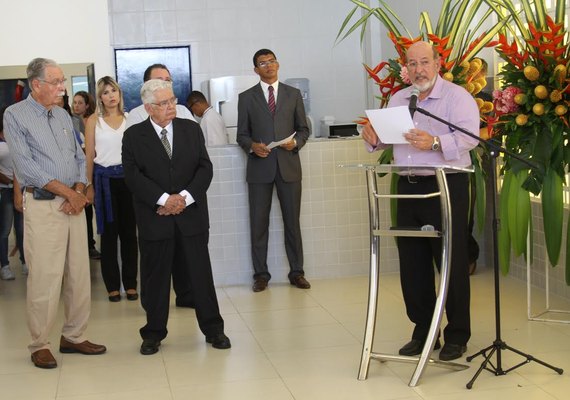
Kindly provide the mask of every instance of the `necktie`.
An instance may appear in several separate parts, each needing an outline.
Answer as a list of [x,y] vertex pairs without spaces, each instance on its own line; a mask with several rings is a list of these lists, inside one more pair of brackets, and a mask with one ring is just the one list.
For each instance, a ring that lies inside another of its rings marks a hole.
[[162,129],[161,134],[161,140],[162,144],[164,147],[169,158],[173,157],[172,156],[172,152],[170,144],[167,137],[167,131],[166,129]]
[[270,85],[268,88],[269,93],[268,96],[268,106],[271,113],[273,116],[275,113],[276,106],[275,102],[274,91],[274,87]]

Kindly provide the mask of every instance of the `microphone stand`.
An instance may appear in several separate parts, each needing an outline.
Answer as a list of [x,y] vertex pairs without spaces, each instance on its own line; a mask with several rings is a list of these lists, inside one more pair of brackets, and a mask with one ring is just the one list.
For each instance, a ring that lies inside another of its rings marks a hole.
[[[467,389],[471,389],[475,381],[484,368],[497,376],[505,375],[511,371],[533,361],[553,370],[559,374],[563,374],[563,369],[555,367],[540,360],[528,354],[509,346],[501,337],[500,296],[499,277],[498,232],[500,222],[497,217],[497,197],[498,199],[496,184],[496,159],[500,153],[507,155],[514,158],[528,166],[528,167],[536,170],[537,166],[525,159],[511,152],[490,140],[485,140],[463,128],[455,125],[421,108],[410,104],[409,108],[411,112],[418,112],[436,120],[481,142],[487,149],[491,157],[491,169],[492,195],[493,199],[492,206],[492,219],[493,259],[494,281],[495,317],[496,336],[492,344],[471,356],[465,358],[469,362],[480,355],[483,355],[483,362],[473,377],[466,385]],[[506,370],[502,368],[502,362],[501,351],[508,350],[521,356],[526,359],[522,362]],[[496,352],[496,366],[492,363],[491,358]]]

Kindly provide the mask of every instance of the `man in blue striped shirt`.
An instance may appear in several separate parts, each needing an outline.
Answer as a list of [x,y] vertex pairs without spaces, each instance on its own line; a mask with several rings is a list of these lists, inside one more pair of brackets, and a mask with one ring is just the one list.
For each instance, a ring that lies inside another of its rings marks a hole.
[[84,336],[90,312],[90,276],[84,208],[88,201],[84,193],[88,185],[85,172],[85,158],[82,150],[75,139],[72,122],[68,112],[55,105],[65,92],[65,80],[62,69],[51,59],[36,58],[29,63],[27,68],[28,84],[32,92],[26,99],[8,108],[4,116],[5,135],[14,162],[17,178],[24,191],[24,249],[29,271],[27,283],[27,310],[28,324],[32,338],[29,348],[34,366],[41,368],[55,368],[57,363],[50,350],[49,334],[57,315],[59,299],[62,290],[65,307],[65,318],[59,349],[62,353],[101,354],[106,351],[105,346],[94,344],[86,340]]

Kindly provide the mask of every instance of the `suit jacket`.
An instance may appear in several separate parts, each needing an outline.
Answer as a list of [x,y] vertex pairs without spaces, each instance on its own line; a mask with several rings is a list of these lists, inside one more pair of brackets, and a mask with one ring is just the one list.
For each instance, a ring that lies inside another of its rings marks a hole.
[[[186,237],[209,230],[209,219],[206,193],[213,176],[213,168],[206,149],[203,135],[197,122],[177,118],[173,119],[173,148],[172,159],[169,158],[149,118],[126,129],[123,137],[122,158],[126,182],[132,193],[139,235],[144,240],[162,240],[174,238],[176,225]],[[179,214],[174,216],[161,216],[156,213],[158,207],[156,203],[163,193],[176,194],[186,189],[196,201]]]
[[[298,150],[304,146],[309,136],[307,121],[301,94],[299,90],[283,83],[279,83],[275,115],[272,117],[260,83],[239,94],[238,106],[238,119],[237,142],[248,155],[246,179],[250,183],[269,183],[274,181],[278,167],[285,182],[301,181],[302,177],[301,165]],[[273,149],[267,158],[260,158],[250,151],[253,142],[261,142],[265,144],[284,139],[289,136],[296,131],[297,148],[292,151],[288,151],[277,147]]]

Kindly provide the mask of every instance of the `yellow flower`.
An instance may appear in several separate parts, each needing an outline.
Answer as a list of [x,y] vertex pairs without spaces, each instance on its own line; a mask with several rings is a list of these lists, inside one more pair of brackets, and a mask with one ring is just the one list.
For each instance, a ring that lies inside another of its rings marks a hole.
[[550,97],[551,102],[555,103],[560,101],[562,98],[562,92],[556,89],[551,92]]
[[524,68],[523,72],[525,76],[528,80],[533,81],[537,80],[539,78],[540,74],[537,68],[533,66],[529,65]]
[[488,101],[485,101],[483,105],[480,109],[481,113],[485,114],[489,113],[493,111],[494,107],[493,103]]
[[487,82],[485,78],[483,77],[481,78],[479,78],[474,82],[480,84],[483,89],[487,84]]
[[443,79],[444,79],[450,82],[453,82],[454,77],[452,73],[451,72],[447,72],[443,74]]
[[567,74],[567,69],[565,65],[560,64],[555,67],[554,71],[554,75],[560,84],[564,84]]
[[555,107],[555,111],[556,115],[561,116],[566,114],[568,110],[568,108],[564,105],[558,105]]
[[540,99],[546,99],[548,96],[548,91],[544,85],[539,85],[535,87],[534,92],[535,96]]
[[474,85],[473,86],[473,91],[469,93],[471,93],[474,96],[480,92],[482,88],[478,83],[475,82],[470,84]]
[[526,103],[527,99],[527,98],[526,94],[522,93],[518,93],[520,94],[515,95],[514,100],[515,103],[519,105],[522,105]]
[[471,76],[476,75],[480,71],[482,67],[482,63],[481,59],[477,58],[475,58],[469,63],[469,67],[468,71]]
[[532,109],[535,115],[540,116],[544,114],[544,105],[541,103],[536,103],[533,107]]
[[524,114],[520,114],[516,117],[515,121],[517,125],[521,126],[525,125],[528,121],[528,116]]

